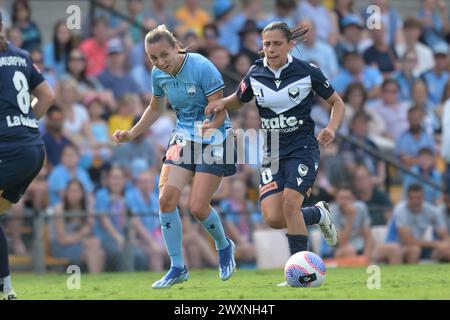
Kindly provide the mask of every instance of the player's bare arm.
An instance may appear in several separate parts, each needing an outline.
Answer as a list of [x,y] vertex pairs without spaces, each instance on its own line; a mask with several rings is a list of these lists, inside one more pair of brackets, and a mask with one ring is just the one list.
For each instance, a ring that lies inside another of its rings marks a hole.
[[326,146],[327,146],[334,140],[336,131],[339,127],[343,118],[345,110],[345,106],[343,101],[337,92],[334,92],[331,97],[326,100],[331,106],[332,110],[331,111],[331,115],[330,120],[326,128],[321,130],[318,135],[318,140]]
[[53,103],[55,99],[55,96],[52,90],[47,81],[44,81],[35,88],[32,93],[35,97],[33,100],[31,105],[36,118],[39,119],[46,113],[48,109]]
[[117,130],[113,135],[113,141],[117,144],[123,142],[127,142],[132,140],[141,134],[151,126],[160,116],[164,112],[164,108],[166,104],[166,98],[158,98],[153,96],[151,100],[150,104],[144,112],[141,118],[132,129],[128,130]]

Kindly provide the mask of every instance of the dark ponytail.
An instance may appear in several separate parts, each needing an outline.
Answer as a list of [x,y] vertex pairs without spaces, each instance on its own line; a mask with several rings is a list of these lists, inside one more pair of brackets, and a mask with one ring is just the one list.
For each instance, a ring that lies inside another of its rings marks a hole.
[[[263,29],[262,34],[265,32],[269,31],[280,30],[282,31],[285,37],[288,42],[298,40],[303,42],[304,36],[309,30],[309,27],[306,25],[302,25],[302,24],[297,27],[293,28],[291,28],[284,22],[272,22]],[[264,57],[264,52],[261,50],[259,54],[261,58]]]

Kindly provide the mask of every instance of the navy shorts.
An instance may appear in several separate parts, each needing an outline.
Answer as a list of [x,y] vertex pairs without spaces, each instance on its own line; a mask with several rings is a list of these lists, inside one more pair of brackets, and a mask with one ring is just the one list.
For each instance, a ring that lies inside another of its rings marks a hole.
[[316,178],[320,160],[320,152],[319,148],[315,146],[307,145],[285,158],[277,159],[273,159],[265,158],[261,171],[259,195],[260,201],[271,195],[282,191],[286,187],[298,191],[307,199],[311,191]]
[[193,172],[200,172],[209,173],[220,177],[225,176],[230,176],[236,174],[236,161],[237,157],[235,135],[233,130],[229,130],[227,137],[223,143],[215,145],[203,144],[186,140],[180,135],[174,133],[170,141],[165,155],[162,160],[164,164],[172,164],[184,168]]
[[43,166],[45,158],[45,145],[35,145],[33,146],[29,146],[14,148],[8,148],[0,149],[0,190],[3,190],[1,197],[13,203],[17,203],[25,192],[32,181],[38,174]]

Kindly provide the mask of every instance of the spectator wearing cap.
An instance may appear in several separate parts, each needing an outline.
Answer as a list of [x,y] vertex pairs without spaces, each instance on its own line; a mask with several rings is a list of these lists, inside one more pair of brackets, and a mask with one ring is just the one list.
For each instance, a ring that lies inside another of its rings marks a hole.
[[340,65],[344,64],[344,57],[347,52],[357,52],[362,55],[365,50],[372,44],[371,40],[362,38],[363,26],[361,20],[358,16],[354,15],[348,15],[343,18],[341,23],[343,28],[342,38],[335,47],[335,49],[338,59]]
[[382,75],[377,68],[365,65],[362,56],[358,52],[350,51],[344,54],[344,67],[332,81],[332,85],[338,93],[343,94],[345,91],[348,85],[354,82],[361,82],[367,91],[368,99],[374,99],[378,97],[383,79]]
[[365,50],[363,56],[366,64],[376,66],[385,78],[388,77],[395,71],[399,68],[398,59],[394,48],[389,46],[385,40],[385,29],[383,25],[381,25],[381,28],[375,28],[370,31],[371,37],[374,44]]
[[298,4],[297,9],[297,14],[299,21],[309,20],[313,22],[316,28],[317,32],[317,37],[321,40],[329,43],[334,46],[338,40],[338,30],[333,30],[331,15],[327,8],[322,5],[322,0],[303,0]]
[[311,62],[315,61],[328,79],[333,79],[337,74],[339,70],[339,67],[334,49],[327,43],[321,40],[317,39],[316,29],[314,25],[311,21],[303,21],[302,24],[309,27],[309,31],[305,35],[303,41],[298,43],[291,52],[293,57]]
[[[389,0],[372,0],[369,5],[375,5],[380,9],[381,13],[381,20],[384,26],[386,31],[385,35],[385,39],[386,43],[390,46],[394,46],[396,43],[403,42],[402,23],[402,19],[400,14],[396,8],[391,4]],[[367,20],[373,15],[373,10],[366,10],[369,8],[365,7],[361,11],[362,16],[365,23],[371,23]],[[401,56],[401,54],[398,55]]]
[[125,47],[121,39],[117,38],[109,40],[107,49],[108,55],[107,62],[107,66],[103,72],[98,77],[98,79],[104,88],[112,91],[117,100],[121,99],[126,93],[142,94],[141,88],[137,85],[126,68],[126,52]]
[[200,8],[198,0],[184,0],[184,4],[176,11],[176,17],[180,22],[179,31],[183,34],[192,29],[198,37],[202,36],[201,31],[202,33],[203,26],[210,22],[210,18],[207,12]]
[[83,41],[80,45],[80,49],[85,57],[90,57],[85,61],[87,62],[86,75],[89,76],[96,76],[100,74],[104,69],[106,65],[108,45],[108,26],[106,18],[101,16],[95,19],[93,23],[93,37],[87,39]]
[[275,0],[275,7],[274,12],[267,17],[265,23],[268,24],[272,22],[278,21],[286,23],[288,26],[292,28],[297,25],[298,21],[295,10],[297,5],[296,0]]
[[242,28],[239,32],[241,46],[239,54],[246,54],[249,58],[252,64],[261,57],[257,54],[260,50],[260,42],[261,44],[260,38],[262,30],[258,27],[256,21],[252,20],[247,20]]
[[409,128],[403,132],[401,134],[396,141],[396,154],[402,164],[408,168],[418,163],[419,150],[426,148],[433,150],[435,149],[435,143],[433,137],[425,131],[422,124],[424,116],[423,110],[418,106],[414,106],[408,110],[408,116]]
[[438,42],[433,48],[434,57],[435,63],[434,68],[424,73],[421,77],[425,83],[427,87],[429,101],[433,104],[433,107],[437,107],[441,101],[445,86],[449,80],[450,76],[448,69],[449,61],[449,47],[447,43],[443,42]]
[[403,26],[404,42],[397,42],[395,48],[398,56],[403,56],[405,52],[411,50],[415,50],[418,59],[416,68],[414,70],[414,75],[419,76],[423,73],[433,68],[435,63],[433,53],[431,49],[419,41],[420,36],[422,35],[423,27],[422,23],[417,18],[413,17],[408,17],[404,22]]
[[445,41],[444,34],[450,31],[450,26],[448,16],[449,14],[447,6],[445,1],[425,0],[421,0],[420,6],[417,12],[417,18],[421,20],[424,28],[423,37],[424,41],[428,46],[433,47],[440,42]]

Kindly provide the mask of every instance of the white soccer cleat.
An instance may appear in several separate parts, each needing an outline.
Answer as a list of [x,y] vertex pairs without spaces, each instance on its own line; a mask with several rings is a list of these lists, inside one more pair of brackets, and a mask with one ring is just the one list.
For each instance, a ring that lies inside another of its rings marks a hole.
[[1,294],[1,298],[0,300],[17,300],[17,297],[15,292],[14,289],[10,288],[8,292],[2,292]]
[[331,212],[329,208],[329,204],[328,203],[324,201],[319,201],[315,206],[321,211],[322,215],[322,217],[319,223],[322,235],[329,246],[336,246],[337,242],[337,233],[335,228],[332,222],[331,216]]

